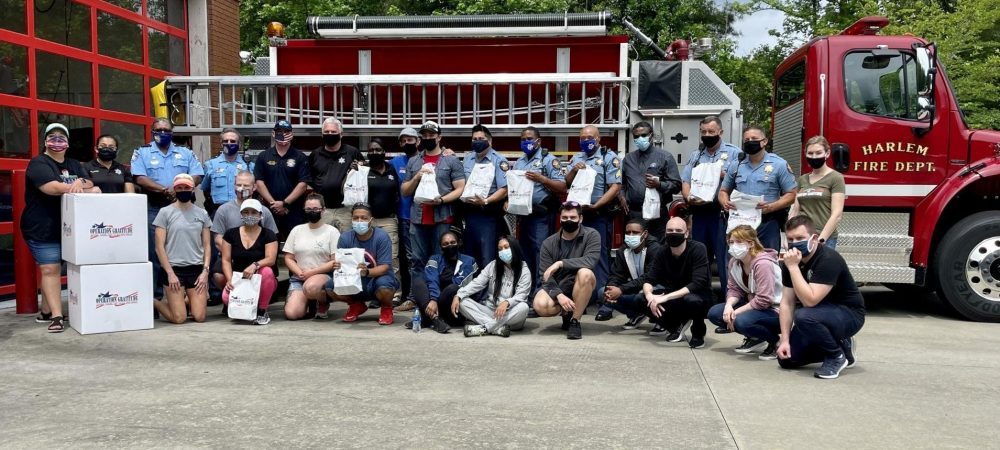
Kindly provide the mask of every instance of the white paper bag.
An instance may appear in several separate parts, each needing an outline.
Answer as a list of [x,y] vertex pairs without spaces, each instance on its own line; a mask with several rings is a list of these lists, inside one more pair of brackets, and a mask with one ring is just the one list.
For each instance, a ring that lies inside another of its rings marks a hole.
[[[430,202],[434,200],[440,196],[437,185],[436,177],[435,173],[428,174],[424,173],[420,180],[414,196],[414,202],[420,204]],[[420,170],[426,169],[435,170],[435,165],[430,163],[425,163]]]
[[474,197],[478,197],[484,199],[488,198],[490,189],[493,184],[495,176],[495,169],[493,163],[485,163],[481,164],[475,164],[471,173],[466,180],[463,192],[460,199],[469,199]]
[[713,163],[701,163],[692,169],[691,180],[691,187],[690,196],[708,202],[714,201],[721,181],[721,175],[724,162],[721,160]]
[[526,216],[532,214],[533,196],[535,182],[531,181],[526,178],[526,171],[522,170],[511,170],[507,172],[508,202],[508,207],[507,212],[510,214]]
[[642,213],[642,218],[646,220],[659,219],[661,216],[661,195],[655,188],[646,188],[644,197]]
[[734,190],[730,197],[730,202],[736,206],[736,210],[729,210],[729,217],[726,232],[727,234],[739,225],[748,225],[755,229],[759,226],[762,220],[761,210],[757,209],[757,205],[763,200],[763,196],[748,195]]
[[334,292],[339,295],[354,295],[362,292],[362,280],[358,266],[365,261],[365,250],[360,248],[351,248],[347,249],[337,249],[335,257],[336,261],[340,263],[340,268],[333,272]]
[[253,274],[249,280],[243,278],[242,272],[234,272],[231,281],[233,288],[229,294],[229,301],[227,309],[229,318],[243,320],[255,320],[257,316],[258,302],[262,277],[258,274]]
[[592,205],[591,199],[595,186],[597,172],[589,166],[578,171],[569,190],[567,201],[573,201],[583,205]]
[[358,203],[368,203],[368,176],[371,168],[364,166],[359,166],[358,170],[350,170],[346,177],[344,189],[344,199],[343,204],[347,207],[351,207]]

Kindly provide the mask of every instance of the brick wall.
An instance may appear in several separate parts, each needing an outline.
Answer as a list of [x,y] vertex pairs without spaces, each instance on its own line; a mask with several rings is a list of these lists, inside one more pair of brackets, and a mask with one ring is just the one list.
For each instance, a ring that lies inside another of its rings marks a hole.
[[[209,72],[210,76],[231,75],[240,75],[240,70],[239,48],[240,44],[239,10],[240,0],[207,0],[208,18],[208,34]],[[222,144],[217,136],[213,136],[211,141],[212,157],[217,156]],[[212,118],[213,127],[218,127],[218,112],[213,111]],[[217,102],[218,92],[212,91],[211,96],[213,104]]]

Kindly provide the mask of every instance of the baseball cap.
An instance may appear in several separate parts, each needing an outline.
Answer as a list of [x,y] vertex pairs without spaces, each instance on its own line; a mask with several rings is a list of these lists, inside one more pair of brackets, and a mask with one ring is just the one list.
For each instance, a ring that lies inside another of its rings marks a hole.
[[279,131],[291,131],[292,129],[292,125],[286,120],[278,120],[275,124],[273,128],[274,130]]
[[419,138],[419,134],[418,133],[415,129],[411,127],[407,127],[402,130],[399,134],[399,138],[406,136]]
[[55,130],[59,130],[63,132],[69,138],[69,132],[68,128],[64,125],[60,123],[50,123],[45,129],[44,136],[47,136],[51,131]]
[[247,209],[251,209],[255,210],[259,213],[263,213],[263,208],[261,203],[255,199],[247,199],[242,202],[240,209],[242,211]]
[[192,188],[195,186],[194,180],[189,174],[182,173],[175,176],[172,183],[173,187],[176,187],[182,185]]
[[432,121],[425,121],[422,125],[419,131],[421,132],[427,131],[435,133],[440,135],[440,127],[436,122]]

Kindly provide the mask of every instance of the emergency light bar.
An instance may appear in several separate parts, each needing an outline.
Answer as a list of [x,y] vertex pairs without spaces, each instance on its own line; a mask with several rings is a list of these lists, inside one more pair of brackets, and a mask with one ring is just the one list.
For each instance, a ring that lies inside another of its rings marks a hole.
[[324,38],[412,38],[482,37],[517,36],[590,36],[606,34],[612,17],[610,12],[566,13],[559,14],[511,14],[436,16],[369,16],[333,17],[311,16],[307,18],[307,27],[311,33]]

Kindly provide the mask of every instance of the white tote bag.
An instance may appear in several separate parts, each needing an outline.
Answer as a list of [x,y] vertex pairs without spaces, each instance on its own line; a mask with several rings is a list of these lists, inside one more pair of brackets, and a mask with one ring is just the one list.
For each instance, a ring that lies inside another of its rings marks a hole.
[[358,266],[365,261],[365,250],[360,248],[336,249],[336,261],[340,263],[340,268],[333,272],[334,292],[339,295],[354,295],[362,292],[362,280]]
[[227,309],[228,317],[232,319],[247,320],[255,320],[257,316],[257,311],[262,277],[258,274],[253,274],[249,280],[242,278],[242,272],[234,272],[232,278],[233,289],[229,292],[229,301]]
[[721,175],[724,162],[722,160],[712,163],[702,163],[692,169],[691,180],[691,187],[690,196],[708,202],[714,201],[721,181]]
[[573,201],[583,205],[592,205],[591,200],[595,185],[597,175],[596,171],[588,166],[588,167],[578,171],[569,190],[567,201]]
[[[414,202],[420,204],[430,202],[439,197],[441,197],[437,186],[436,173],[426,174],[426,173],[422,175],[414,195]],[[426,169],[435,170],[435,164],[425,163],[420,170]]]
[[474,197],[478,197],[482,199],[488,198],[490,189],[493,184],[495,176],[495,169],[493,163],[485,163],[483,164],[475,164],[467,180],[462,194],[460,199],[469,199]]
[[353,206],[358,203],[368,203],[368,176],[371,168],[364,166],[359,166],[358,170],[350,170],[346,177],[344,189],[344,206],[349,207]]
[[508,207],[507,212],[510,214],[526,216],[532,214],[533,196],[535,182],[531,181],[526,178],[526,171],[522,170],[511,170],[507,172],[508,202]]
[[655,188],[646,188],[644,197],[642,213],[642,218],[645,220],[659,219],[661,216],[661,195]]

